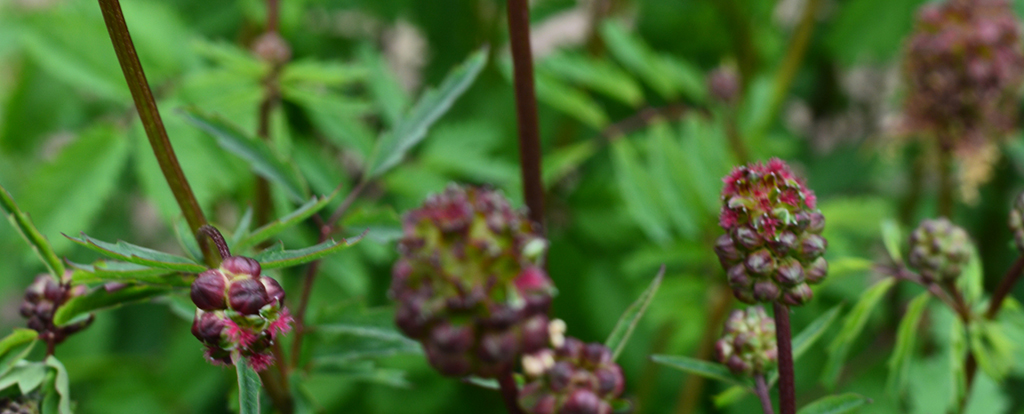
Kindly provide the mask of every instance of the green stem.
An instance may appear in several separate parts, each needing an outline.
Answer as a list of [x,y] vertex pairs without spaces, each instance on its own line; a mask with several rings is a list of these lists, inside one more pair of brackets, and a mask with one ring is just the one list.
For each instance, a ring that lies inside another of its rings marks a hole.
[[768,124],[777,117],[787,94],[803,61],[813,33],[817,11],[821,2],[820,0],[808,0],[798,25],[791,40],[783,61],[774,80],[774,90],[767,117],[763,119],[764,125],[760,125],[756,132],[759,138],[767,128]]
[[[118,0],[98,0],[109,35],[148,139],[163,174],[193,234],[199,239],[198,231],[207,221],[181,168],[168,137],[153,96],[132,41]],[[211,245],[207,244],[203,251],[205,262],[212,268],[218,265],[218,256]]]

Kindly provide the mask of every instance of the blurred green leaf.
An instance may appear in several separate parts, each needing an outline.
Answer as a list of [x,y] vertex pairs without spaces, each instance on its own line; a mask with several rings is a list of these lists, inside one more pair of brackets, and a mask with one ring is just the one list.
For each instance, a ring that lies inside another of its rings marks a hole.
[[921,293],[910,302],[897,330],[896,342],[893,353],[887,363],[890,370],[886,388],[895,395],[900,395],[906,387],[909,377],[910,365],[916,340],[918,335],[918,327],[932,293],[926,291]]
[[290,213],[282,217],[255,230],[250,234],[239,241],[235,248],[241,249],[258,244],[283,231],[303,221],[322,209],[337,196],[337,191],[327,196],[319,197],[315,196],[303,205]]
[[881,229],[883,241],[886,250],[895,263],[899,264],[903,262],[901,251],[901,247],[904,241],[898,224],[895,220],[889,219],[881,222]]
[[111,291],[102,287],[94,289],[85,295],[72,298],[64,304],[55,312],[53,321],[55,325],[60,326],[70,323],[78,317],[95,311],[117,307],[136,302],[147,300],[170,293],[174,289],[164,286],[127,286]]
[[260,262],[262,268],[266,270],[293,266],[313,261],[340,251],[352,246],[364,237],[365,233],[357,237],[343,240],[340,243],[333,240],[328,240],[316,245],[301,249],[295,250],[287,250],[271,248],[256,254],[253,258]]
[[252,368],[247,361],[240,357],[236,353],[233,357],[237,377],[239,405],[240,414],[260,414],[260,394],[261,382],[259,376]]
[[12,333],[0,340],[0,377],[2,377],[13,367],[15,363],[23,358],[30,352],[38,337],[38,333],[34,330],[21,328],[15,328]]
[[660,244],[670,241],[671,236],[668,232],[664,213],[660,207],[657,191],[649,174],[643,169],[636,150],[628,139],[618,139],[612,143],[612,152],[617,182],[628,211],[641,229],[652,239]]
[[626,345],[635,328],[653,299],[664,277],[665,271],[665,266],[663,265],[651,283],[631,305],[626,310],[619,319],[608,338],[606,339],[605,344],[612,352],[612,360],[617,359]]
[[283,67],[279,79],[282,85],[286,85],[294,83],[301,84],[305,83],[335,87],[339,87],[366,80],[371,73],[370,69],[366,66],[349,63],[323,61],[306,58],[301,60],[290,62]]
[[0,187],[0,207],[4,212],[8,219],[20,235],[28,242],[32,249],[39,257],[42,262],[53,276],[58,280],[62,278],[65,269],[61,261],[53,250],[46,238],[36,229],[29,216],[20,210],[10,194],[1,184]]
[[975,357],[979,368],[988,376],[998,382],[1003,381],[1009,373],[1014,363],[1014,351],[1015,345],[1007,335],[1002,324],[986,320],[980,320],[970,326],[970,351]]
[[828,387],[834,387],[850,347],[859,335],[867,321],[871,313],[882,298],[896,283],[895,278],[887,278],[879,281],[865,291],[845,319],[842,328],[828,347],[829,356],[822,374],[822,380]]
[[20,363],[13,366],[3,374],[0,374],[0,390],[3,390],[13,385],[17,385],[21,395],[27,395],[39,387],[46,378],[49,368],[45,365],[41,363],[22,361],[17,361]]
[[71,276],[71,280],[74,284],[117,283],[160,285],[175,287],[190,287],[192,278],[172,270],[125,262],[99,260],[90,265],[67,262],[74,270]]
[[214,137],[222,148],[246,160],[255,173],[282,186],[291,199],[296,202],[306,201],[308,190],[305,182],[294,166],[285,163],[278,158],[264,141],[251,137],[237,128],[229,124],[221,118],[204,114],[193,108],[184,110],[185,117],[190,123]]
[[403,159],[408,151],[424,138],[429,128],[449,109],[456,99],[466,91],[486,64],[488,52],[484,49],[474,53],[461,65],[451,71],[439,87],[424,92],[414,105],[395,126],[392,130],[382,136],[377,143],[368,161],[364,179],[372,179],[391,169]]
[[850,412],[861,406],[871,403],[871,400],[861,395],[850,393],[828,396],[819,399],[805,406],[798,411],[798,414],[841,414]]
[[839,304],[817,317],[793,338],[792,343],[792,352],[794,360],[798,360],[802,355],[808,351],[832,324],[838,316],[844,304]]
[[640,39],[631,35],[627,31],[619,22],[612,20],[606,20],[600,28],[602,37],[613,56],[622,64],[640,77],[653,89],[666,100],[673,100],[683,91],[687,98],[700,102],[705,98],[706,92],[704,87],[703,76],[699,76],[699,71],[682,62],[659,55]]
[[351,380],[366,382],[400,388],[410,388],[411,384],[405,379],[405,371],[392,368],[382,368],[377,366],[371,361],[345,361],[323,360],[314,360],[313,365],[314,370],[320,374],[330,374],[338,379]]
[[324,136],[340,148],[347,150],[353,150],[361,157],[360,161],[366,161],[371,154],[374,143],[374,133],[363,120],[365,116],[371,114],[371,108],[363,99],[351,97],[320,88],[293,86],[284,85],[281,90],[285,99],[295,103],[305,109],[314,124]]
[[89,249],[109,257],[140,265],[184,272],[195,273],[204,271],[207,267],[188,258],[134,245],[120,240],[114,244],[94,239],[82,232],[80,238],[64,235],[70,240]]
[[367,69],[369,73],[367,85],[383,114],[388,126],[396,129],[410,105],[411,100],[391,69],[377,50],[377,48],[365,42],[358,49],[359,60]]
[[379,243],[391,245],[389,244],[401,238],[403,234],[401,226],[401,219],[398,213],[392,207],[376,207],[363,206],[353,209],[350,213],[346,214],[343,220],[343,227],[349,229],[365,229],[366,233],[366,237]]
[[545,71],[579,85],[592,89],[633,107],[639,106],[643,101],[643,92],[641,87],[626,73],[609,61],[587,56],[582,54],[565,52],[557,52],[542,59],[537,66],[537,71]]
[[956,285],[961,292],[968,303],[978,303],[984,294],[984,276],[983,267],[977,247],[973,243],[969,243],[969,247],[970,253],[968,261],[961,274],[956,280]]
[[546,188],[549,188],[575,170],[598,152],[598,145],[596,140],[587,140],[571,145],[556,149],[544,156],[542,167],[543,181]]
[[686,197],[686,187],[681,182],[683,177],[676,176],[671,155],[672,150],[668,149],[677,146],[670,128],[666,122],[654,121],[648,128],[649,136],[647,140],[647,156],[650,166],[650,176],[653,181],[663,209],[681,236],[686,239],[693,239],[698,236],[699,228],[699,217],[696,210],[701,206],[695,206],[692,199]]
[[753,387],[752,382],[749,378],[740,377],[733,374],[723,365],[693,358],[682,356],[658,355],[652,355],[651,360],[656,363],[685,372],[701,376],[750,389]]
[[59,395],[58,414],[72,414],[69,386],[69,376],[63,364],[55,356],[51,355],[46,357],[45,364],[49,367],[55,370],[54,387],[57,395]]

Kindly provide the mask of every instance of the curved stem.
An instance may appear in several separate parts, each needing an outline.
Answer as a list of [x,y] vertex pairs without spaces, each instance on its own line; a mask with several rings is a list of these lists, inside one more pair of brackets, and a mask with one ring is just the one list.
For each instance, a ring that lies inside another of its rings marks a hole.
[[214,227],[209,225],[204,225],[199,228],[198,233],[201,246],[207,244],[212,241],[218,252],[221,260],[231,257],[231,253],[227,244],[221,233]]
[[791,328],[788,307],[775,301],[773,304],[778,351],[779,373],[779,380],[780,410],[781,414],[796,414],[794,368],[793,363],[791,337]]
[[529,8],[526,0],[508,0],[508,23],[511,40],[511,52],[513,61],[515,94],[519,136],[519,145],[521,173],[524,195],[529,212],[529,217],[543,232],[544,222],[544,191],[541,172],[541,155],[532,55],[530,43]]
[[774,414],[774,412],[769,390],[763,375],[759,374],[755,376],[756,393],[761,403],[764,414]]
[[1020,256],[1015,261],[1005,275],[997,288],[994,292],[987,311],[985,317],[990,320],[995,318],[998,314],[1004,301],[1009,295],[1016,283],[1020,280],[1024,270],[1024,256]]
[[[129,32],[118,0],[98,0],[108,32],[147,137],[163,174],[193,234],[199,239],[198,229],[208,223],[194,195],[177,159],[163,124],[151,90],[147,81]],[[215,252],[209,246],[203,249],[205,262],[211,267],[217,266]]]
[[507,370],[497,376],[500,388],[500,391],[509,414],[524,414],[518,403],[518,389],[511,370]]

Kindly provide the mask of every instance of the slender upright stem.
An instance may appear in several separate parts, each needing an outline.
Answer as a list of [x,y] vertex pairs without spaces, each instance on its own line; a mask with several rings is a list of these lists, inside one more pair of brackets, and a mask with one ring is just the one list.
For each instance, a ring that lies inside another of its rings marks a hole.
[[805,8],[797,27],[794,32],[785,56],[774,81],[774,94],[771,103],[768,120],[774,120],[781,109],[786,94],[793,82],[809,46],[814,27],[820,0],[808,0],[805,4]]
[[[179,164],[163,124],[151,90],[147,81],[129,32],[118,0],[98,0],[99,5],[115,51],[148,139],[161,170],[191,230],[198,240],[198,229],[208,223]],[[206,263],[212,267],[217,265],[216,253],[209,244],[203,251]]]
[[[709,294],[712,298],[708,303],[708,309],[704,327],[695,357],[702,360],[709,359],[714,349],[714,344],[733,301],[732,290],[719,286]],[[699,405],[706,380],[702,375],[688,375],[679,395],[675,413],[680,414],[693,414]]]
[[744,90],[756,71],[758,58],[753,39],[751,21],[745,13],[745,9],[739,0],[722,0],[713,2],[720,10],[730,27],[734,52],[736,56],[742,85]]
[[1024,270],[1024,256],[1019,256],[1012,265],[993,294],[987,311],[985,314],[986,319],[992,320],[997,316],[1005,299],[1009,295],[1016,283],[1020,280]]
[[529,212],[529,218],[542,229],[544,225],[544,191],[541,172],[541,153],[532,54],[530,42],[529,11],[527,0],[508,0],[507,4],[513,66],[516,106],[518,123],[520,162],[524,196]]
[[518,389],[511,370],[507,370],[498,375],[498,380],[502,397],[509,414],[524,414],[518,403]]
[[768,387],[764,377],[764,375],[759,374],[755,376],[755,391],[761,403],[764,414],[774,414],[773,406]]
[[781,414],[796,414],[794,369],[793,362],[791,338],[791,328],[788,307],[775,301],[773,304],[775,320],[778,352],[779,372],[779,380],[780,410]]

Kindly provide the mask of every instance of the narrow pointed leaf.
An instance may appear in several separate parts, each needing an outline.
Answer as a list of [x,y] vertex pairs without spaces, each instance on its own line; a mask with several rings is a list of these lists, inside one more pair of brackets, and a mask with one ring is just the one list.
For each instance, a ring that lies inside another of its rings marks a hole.
[[109,257],[136,264],[190,273],[197,273],[206,270],[206,266],[187,258],[135,245],[122,241],[113,244],[92,238],[82,232],[80,239],[65,235],[65,237],[76,243]]
[[46,358],[45,362],[47,366],[53,368],[56,372],[54,384],[55,391],[59,395],[58,410],[58,414],[73,414],[70,404],[69,376],[63,364],[57,359],[51,355]]
[[861,395],[850,393],[824,397],[809,404],[799,410],[797,414],[839,414],[848,413],[863,405],[871,403],[871,400]]
[[235,248],[240,249],[255,245],[270,238],[271,237],[308,218],[326,206],[336,196],[337,192],[328,196],[318,197],[314,197],[294,211],[280,218],[257,229],[237,243]]
[[903,260],[900,248],[903,242],[901,232],[899,226],[895,221],[890,219],[882,222],[881,227],[883,242],[887,252],[895,263],[902,263]]
[[381,175],[399,163],[405,156],[407,152],[424,138],[428,130],[452,105],[457,98],[463,94],[474,81],[485,65],[487,58],[487,49],[482,49],[471,55],[467,61],[452,71],[438,88],[429,90],[422,95],[416,103],[391,131],[381,137],[374,149],[367,164],[365,178],[370,179]]
[[658,355],[652,355],[651,360],[656,363],[692,374],[703,376],[712,379],[747,388],[752,388],[752,382],[748,379],[734,375],[728,368],[720,364],[693,358],[682,356]]
[[247,361],[240,357],[234,356],[238,385],[239,389],[238,393],[240,414],[260,414],[260,390],[261,384],[259,376],[249,365]]
[[894,395],[898,395],[906,386],[909,378],[910,364],[916,338],[919,334],[917,327],[931,296],[930,292],[923,292],[910,302],[897,330],[896,342],[893,353],[888,362],[889,374],[886,388]]
[[847,316],[841,329],[828,348],[829,356],[822,374],[822,381],[830,387],[835,385],[850,347],[859,335],[872,312],[878,303],[896,282],[894,278],[887,278],[876,283],[862,294],[858,302]]
[[65,269],[61,261],[52,248],[47,240],[36,228],[27,214],[24,213],[20,210],[10,194],[3,186],[0,186],[0,210],[3,210],[8,219],[19,233],[30,245],[35,253],[36,253],[52,275],[58,279],[62,277]]
[[283,250],[279,248],[270,248],[254,256],[264,270],[293,266],[313,261],[348,248],[358,242],[365,236],[365,231],[363,234],[355,238],[346,239],[339,242],[332,240],[328,240],[322,243],[302,249],[294,250]]
[[97,288],[82,296],[72,298],[58,309],[54,316],[54,324],[59,326],[67,324],[78,317],[95,311],[117,307],[127,304],[146,300],[170,293],[173,289],[163,286],[128,286],[109,292],[103,287]]
[[638,299],[629,306],[620,318],[605,343],[608,349],[612,351],[612,359],[616,360],[621,353],[642,316],[652,301],[663,279],[665,271],[665,266],[663,265],[647,289],[642,292]]
[[231,238],[230,246],[237,246],[244,239],[250,235],[250,228],[253,218],[253,209],[250,205],[246,209],[235,228]]
[[32,349],[38,337],[38,333],[34,330],[21,328],[15,328],[11,334],[0,340],[0,377],[3,377],[14,365],[18,361],[24,358]]
[[302,177],[295,168],[279,159],[267,143],[263,141],[250,136],[219,117],[204,114],[195,109],[184,109],[185,119],[193,125],[214,137],[223,149],[236,155],[248,162],[253,172],[280,185],[294,202],[303,202],[308,198],[306,184]]
[[73,269],[72,280],[73,284],[84,284],[107,283],[112,282],[134,284],[161,285],[175,287],[190,287],[193,278],[182,274],[176,271],[162,268],[157,268],[126,262],[100,260],[92,264],[80,264],[68,261],[69,266]]

